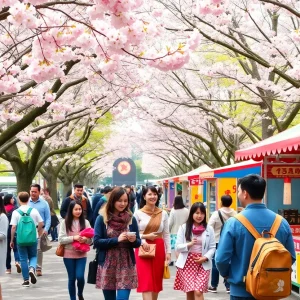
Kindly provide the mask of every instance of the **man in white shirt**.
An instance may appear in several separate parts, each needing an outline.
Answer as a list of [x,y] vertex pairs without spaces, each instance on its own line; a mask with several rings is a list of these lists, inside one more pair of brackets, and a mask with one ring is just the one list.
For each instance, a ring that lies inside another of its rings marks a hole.
[[[37,227],[37,238],[36,243],[31,246],[21,246],[17,245],[20,258],[21,266],[22,270],[22,274],[24,281],[22,285],[24,287],[29,287],[29,276],[32,284],[35,284],[37,281],[35,273],[37,261],[37,247],[38,237],[43,234],[43,220],[38,211],[34,208],[31,209],[30,215]],[[21,214],[18,210],[25,213],[32,207],[28,206],[29,194],[26,192],[19,192],[18,197],[20,206],[17,210],[13,211],[10,225],[12,225],[11,233],[14,237],[16,230],[17,226],[21,218]],[[10,245],[12,249],[14,245],[13,239]]]

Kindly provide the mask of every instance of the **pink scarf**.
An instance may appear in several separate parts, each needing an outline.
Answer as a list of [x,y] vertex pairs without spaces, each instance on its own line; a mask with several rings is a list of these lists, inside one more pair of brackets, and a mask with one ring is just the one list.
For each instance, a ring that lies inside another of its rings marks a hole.
[[199,226],[193,226],[192,231],[193,234],[196,235],[200,235],[206,230],[204,226],[202,224]]

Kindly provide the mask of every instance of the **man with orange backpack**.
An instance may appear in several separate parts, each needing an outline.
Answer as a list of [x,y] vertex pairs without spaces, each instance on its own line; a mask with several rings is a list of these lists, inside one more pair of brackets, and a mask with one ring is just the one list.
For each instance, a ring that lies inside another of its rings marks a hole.
[[[231,218],[225,223],[219,243],[216,255],[216,265],[222,277],[228,278],[230,285],[230,300],[248,300],[281,299],[286,297],[291,291],[291,270],[292,264],[295,260],[295,250],[291,230],[287,221],[268,209],[262,202],[264,195],[266,186],[266,182],[261,176],[252,174],[240,179],[238,183],[238,197],[241,204],[245,209],[235,217]],[[276,259],[280,256],[281,259]]]

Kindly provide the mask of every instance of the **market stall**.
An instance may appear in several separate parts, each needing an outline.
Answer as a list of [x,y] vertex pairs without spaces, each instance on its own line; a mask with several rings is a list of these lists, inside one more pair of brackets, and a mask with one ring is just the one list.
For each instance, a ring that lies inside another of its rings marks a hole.
[[227,166],[214,169],[207,172],[201,172],[199,176],[203,182],[203,186],[205,191],[203,194],[204,196],[203,200],[206,205],[209,216],[216,210],[221,207],[220,199],[222,195],[226,194],[231,195],[233,199],[232,208],[236,210],[238,209],[239,205],[237,197],[237,180],[242,177],[249,174],[261,174],[261,169],[262,163],[249,160],[251,161],[243,162]]
[[263,160],[262,173],[267,182],[267,188],[264,200],[268,208],[282,215],[287,219],[292,229],[297,256],[297,260],[293,268],[292,278],[294,287],[296,287],[299,293],[300,281],[300,213],[299,215],[300,204],[300,125],[297,125],[272,137],[257,143],[250,147],[236,151],[235,158],[238,161],[252,159],[258,161]]
[[191,206],[195,202],[202,201],[203,197],[202,194],[202,190],[203,190],[201,186],[202,182],[199,178],[199,173],[201,172],[211,170],[207,165],[203,165],[196,169],[184,174],[167,178],[164,178],[157,181],[158,185],[163,185],[164,194],[166,203],[168,208],[172,208],[174,203],[174,199],[180,190],[182,192],[182,196],[187,206]]
[[182,195],[184,200],[187,199],[187,204],[189,207],[194,203],[199,201],[202,202],[203,196],[202,182],[199,178],[199,174],[202,172],[210,170],[210,168],[206,165],[204,165],[200,167],[185,174],[181,175],[178,177],[178,181],[182,184]]

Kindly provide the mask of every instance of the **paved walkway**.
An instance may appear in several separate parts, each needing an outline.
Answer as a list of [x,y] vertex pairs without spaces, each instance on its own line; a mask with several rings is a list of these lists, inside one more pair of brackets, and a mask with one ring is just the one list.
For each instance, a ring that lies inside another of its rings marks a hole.
[[[55,251],[57,243],[53,243],[53,248],[44,254],[44,266],[43,270],[44,276],[38,277],[38,281],[36,285],[32,285],[28,288],[24,288],[21,286],[22,282],[22,278],[20,274],[17,274],[15,268],[13,269],[13,273],[2,278],[1,279],[4,300],[16,300],[20,298],[23,300],[32,300],[36,299],[47,300],[69,300],[67,288],[67,274],[61,258],[55,255]],[[186,298],[184,293],[173,290],[173,286],[175,271],[175,267],[171,267],[172,274],[172,278],[164,281],[164,291],[160,294],[159,299],[175,299],[182,300]],[[103,300],[104,298],[101,290],[96,290],[93,285],[86,284],[84,292],[85,300]],[[205,300],[215,300],[220,299],[224,300],[229,299],[229,295],[225,291],[224,287],[220,286],[218,293],[214,294],[210,293],[205,294]],[[133,290],[130,299],[137,300],[137,299],[142,300],[141,294],[138,294]],[[89,255],[88,262],[93,259],[93,250]],[[292,296],[286,299],[293,300],[300,298]]]

